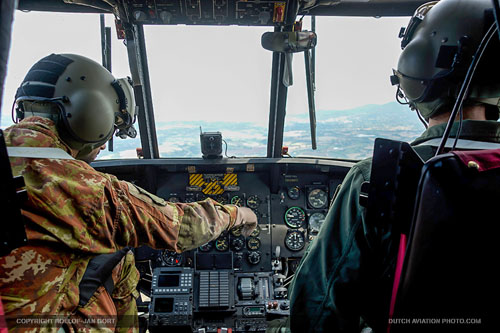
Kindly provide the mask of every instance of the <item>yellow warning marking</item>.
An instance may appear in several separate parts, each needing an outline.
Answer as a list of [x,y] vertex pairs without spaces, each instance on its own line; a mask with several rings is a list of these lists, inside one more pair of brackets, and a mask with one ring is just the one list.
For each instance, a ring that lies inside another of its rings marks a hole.
[[233,174],[227,174],[225,175],[224,176],[224,180],[223,178],[222,185],[228,186],[226,185],[237,185],[237,175]]
[[189,186],[193,186],[201,188],[202,193],[209,195],[214,195],[223,194],[225,186],[237,186],[238,182],[237,174],[224,174],[221,180],[221,175],[212,176],[208,179],[207,175],[200,174],[189,174]]
[[192,186],[200,186],[200,187],[204,184],[203,177],[201,174],[191,174],[190,177],[189,184]]

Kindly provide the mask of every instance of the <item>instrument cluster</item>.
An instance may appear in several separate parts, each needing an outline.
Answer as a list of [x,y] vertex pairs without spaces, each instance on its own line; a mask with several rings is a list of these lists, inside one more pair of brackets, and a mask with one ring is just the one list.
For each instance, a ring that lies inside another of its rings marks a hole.
[[[326,161],[311,163],[302,162],[297,165],[266,160],[259,163],[224,162],[200,161],[196,164],[184,164],[174,161],[163,164],[124,167],[121,175],[118,166],[108,171],[104,166],[101,171],[115,173],[120,178],[134,182],[170,202],[194,202],[210,198],[224,204],[231,204],[252,209],[258,217],[258,226],[251,235],[245,237],[238,228],[223,232],[218,238],[189,251],[180,254],[167,250],[155,250],[145,247],[136,250],[136,264],[141,274],[140,291],[152,299],[138,306],[148,312],[149,330],[160,332],[168,328],[181,332],[180,326],[187,332],[236,332],[265,332],[268,318],[289,315],[288,287],[307,247],[320,231],[326,217],[332,196],[348,170],[345,165]],[[134,179],[133,174],[147,175],[142,179]]]

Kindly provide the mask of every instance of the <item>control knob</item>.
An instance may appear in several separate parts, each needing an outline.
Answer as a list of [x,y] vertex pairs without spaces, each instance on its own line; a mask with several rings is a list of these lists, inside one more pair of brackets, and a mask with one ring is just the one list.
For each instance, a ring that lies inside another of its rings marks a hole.
[[255,265],[259,263],[261,259],[261,255],[259,251],[252,251],[248,253],[248,257],[247,258],[250,264],[251,264]]

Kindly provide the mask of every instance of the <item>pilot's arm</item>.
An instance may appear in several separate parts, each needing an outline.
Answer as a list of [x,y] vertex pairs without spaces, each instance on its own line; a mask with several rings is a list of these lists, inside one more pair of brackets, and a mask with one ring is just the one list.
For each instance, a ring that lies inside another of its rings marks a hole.
[[142,245],[147,245],[153,248],[162,249],[167,249],[180,252],[195,248],[217,238],[222,232],[237,226],[242,226],[242,233],[246,235],[250,234],[257,224],[257,218],[251,209],[237,207],[233,205],[223,205],[211,199],[207,199],[203,201],[190,203],[171,203],[148,192],[143,189],[128,182],[118,180],[111,176],[112,185],[117,195],[110,195],[107,202],[110,202],[108,214],[113,217],[112,226],[113,239],[119,247],[128,246],[136,247]]
[[347,175],[318,235],[309,248],[297,270],[292,284],[289,290],[291,304],[290,327],[293,332],[360,332],[360,315],[375,329],[377,325],[384,326],[387,322],[387,315],[389,304],[391,280],[382,278],[388,274],[380,269],[388,264],[383,262],[388,256],[383,249],[387,247],[388,234],[367,225],[364,216],[364,209],[359,204],[360,184],[369,179],[370,167],[369,161],[362,161],[354,166]]

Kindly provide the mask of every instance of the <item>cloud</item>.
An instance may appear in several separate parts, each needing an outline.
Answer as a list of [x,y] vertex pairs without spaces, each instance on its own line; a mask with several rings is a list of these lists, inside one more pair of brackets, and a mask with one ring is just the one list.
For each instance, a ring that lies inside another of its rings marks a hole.
[[159,149],[160,153],[170,153],[179,152],[183,150],[181,147],[182,146],[178,143],[169,142],[165,142],[160,145],[159,144]]
[[295,131],[286,131],[285,133],[285,137],[288,138],[292,137],[294,138],[299,137],[303,137],[309,134],[305,131],[301,130],[297,130]]
[[127,150],[119,152],[120,158],[137,158],[137,153],[135,149],[130,149],[132,150]]

